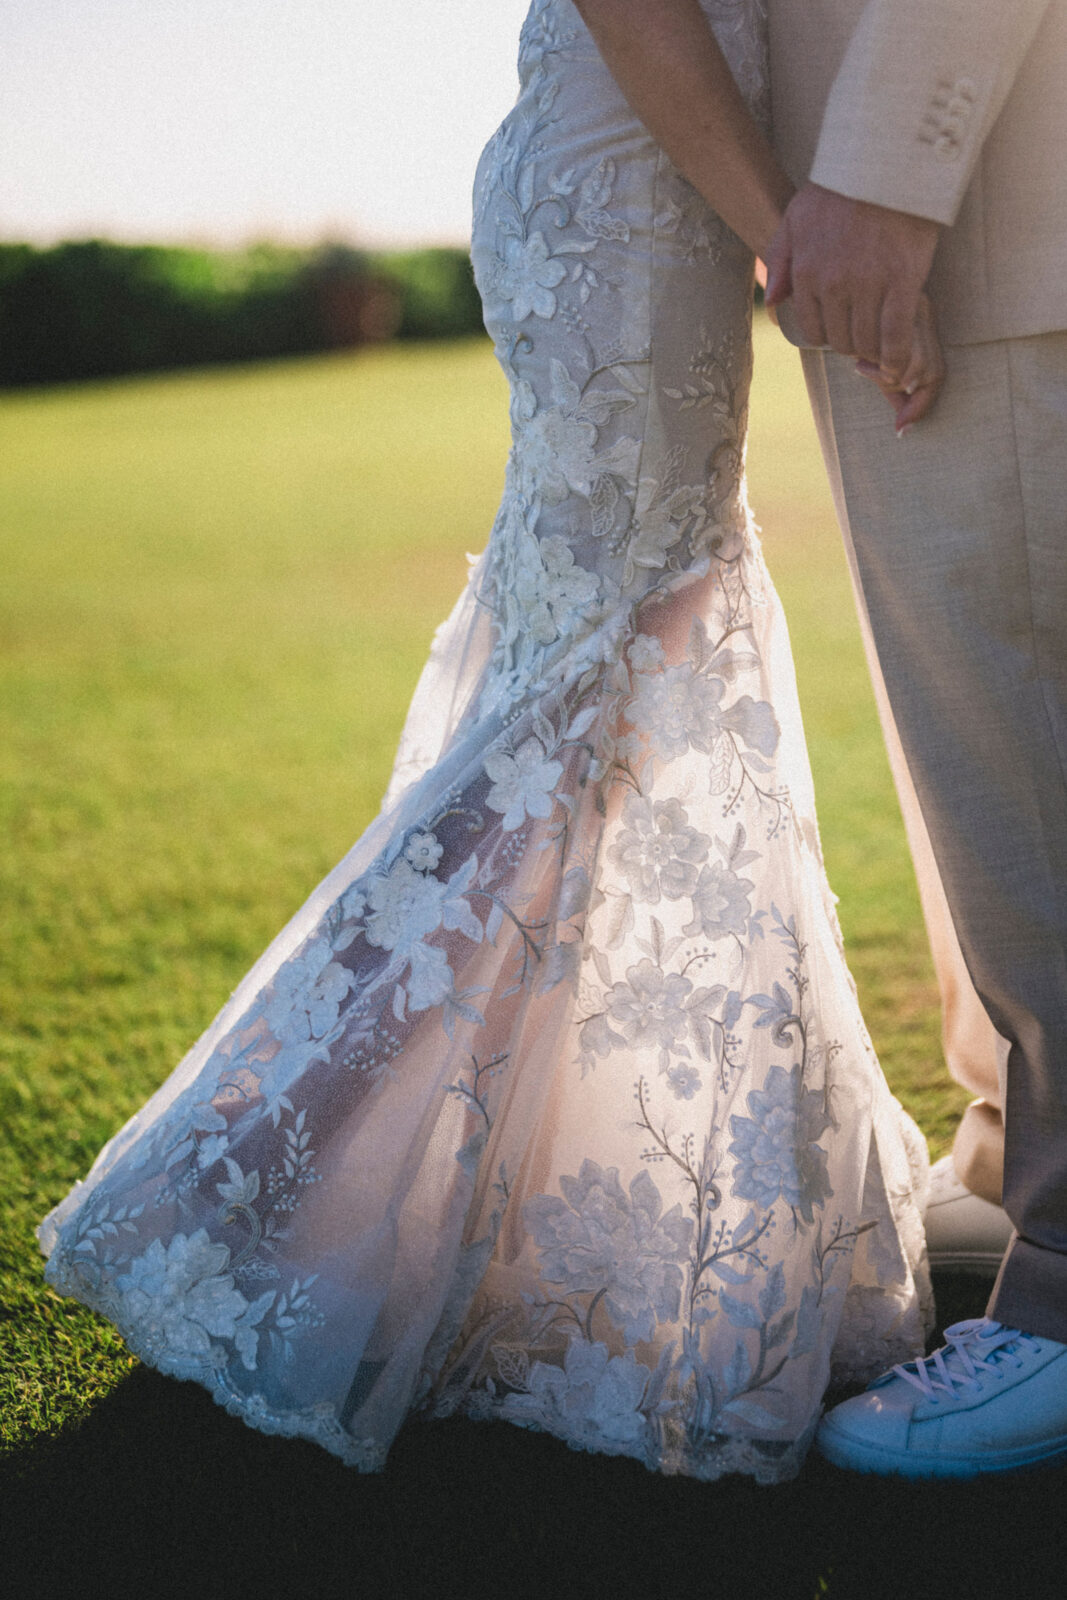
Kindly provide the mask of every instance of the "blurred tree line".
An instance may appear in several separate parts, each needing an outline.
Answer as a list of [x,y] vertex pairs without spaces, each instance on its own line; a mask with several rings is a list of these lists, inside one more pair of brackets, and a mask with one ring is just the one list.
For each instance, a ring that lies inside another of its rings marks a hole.
[[482,330],[480,303],[465,250],[446,248],[374,253],[339,244],[302,249],[263,244],[237,251],[155,246],[131,246],[90,239],[42,249],[20,244],[0,244],[0,386],[11,387],[346,348],[393,338],[451,337]]

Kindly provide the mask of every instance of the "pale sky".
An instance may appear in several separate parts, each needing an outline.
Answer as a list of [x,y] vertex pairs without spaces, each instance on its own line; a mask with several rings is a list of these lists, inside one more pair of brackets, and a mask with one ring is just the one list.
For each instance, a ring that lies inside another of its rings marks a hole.
[[473,171],[480,149],[515,99],[518,32],[530,0],[4,0],[0,7],[0,237],[40,242],[97,235],[133,240],[239,242],[262,237],[310,241],[329,236],[371,243],[467,242]]

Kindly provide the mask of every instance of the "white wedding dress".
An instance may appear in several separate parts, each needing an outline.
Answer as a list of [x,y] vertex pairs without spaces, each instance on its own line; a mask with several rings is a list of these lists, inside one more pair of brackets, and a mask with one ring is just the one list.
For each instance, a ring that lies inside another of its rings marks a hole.
[[[510,384],[514,443],[499,517],[418,683],[381,814],[263,956],[202,1039],[39,1230],[50,1283],[112,1319],[134,1352],[163,1372],[198,1381],[255,1428],[312,1439],[361,1469],[377,1469],[408,1412],[505,1418],[584,1447],[707,1479],[738,1469],[772,1482],[798,1470],[830,1378],[866,1377],[921,1350],[930,1313],[921,1219],[926,1147],[886,1086],[861,1021],[823,869],[787,632],[746,505],[743,472],[753,260],[633,119],[570,0],[535,0],[521,37],[521,97],[484,152],[476,179],[473,260],[490,330]],[[705,0],[705,8],[751,105],[764,112],[761,0]]]

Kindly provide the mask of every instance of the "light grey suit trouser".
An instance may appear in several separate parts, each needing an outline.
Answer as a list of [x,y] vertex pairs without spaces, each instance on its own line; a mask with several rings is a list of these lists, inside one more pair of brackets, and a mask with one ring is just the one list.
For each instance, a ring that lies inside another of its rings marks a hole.
[[969,972],[997,1031],[1010,1042],[1000,1087],[1005,1116],[1004,1205],[1016,1230],[989,1302],[989,1314],[1011,1325],[1067,1342],[1067,332],[949,349],[947,383],[933,415],[897,442],[887,402],[843,357],[805,350],[805,370],[852,567],[864,603],[890,705]]

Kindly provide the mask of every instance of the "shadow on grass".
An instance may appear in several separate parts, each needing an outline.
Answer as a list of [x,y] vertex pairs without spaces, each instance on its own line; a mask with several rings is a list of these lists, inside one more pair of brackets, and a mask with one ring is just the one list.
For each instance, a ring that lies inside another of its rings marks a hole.
[[[363,1478],[310,1444],[258,1436],[220,1410],[202,1390],[139,1368],[76,1429],[8,1457],[1,1468],[7,1595],[52,1600],[92,1594],[237,1600],[242,1596],[394,1597],[602,1597],[714,1596],[718,1600],[794,1600],[1019,1594],[1034,1600],[1067,1592],[1066,1470],[962,1485],[923,1487],[841,1473],[812,1456],[798,1481],[769,1490],[735,1477],[711,1486],[652,1474],[630,1461],[571,1452],[553,1439],[500,1423],[411,1422],[398,1437],[383,1475]],[[975,1312],[975,1290],[957,1282],[939,1285],[942,1322]]]

